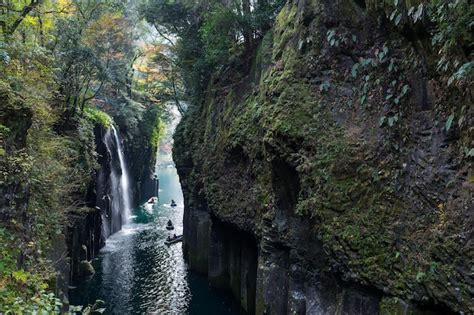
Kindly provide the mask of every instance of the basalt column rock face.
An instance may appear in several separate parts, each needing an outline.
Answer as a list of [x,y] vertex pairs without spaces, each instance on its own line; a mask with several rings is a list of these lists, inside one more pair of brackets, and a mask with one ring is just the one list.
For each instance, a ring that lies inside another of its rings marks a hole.
[[69,253],[70,260],[71,280],[74,281],[80,278],[80,262],[85,260],[90,261],[94,258],[104,243],[102,239],[102,219],[99,210],[92,208],[86,208],[81,211],[69,215],[68,239]]
[[100,167],[95,176],[89,185],[84,207],[75,209],[68,214],[68,222],[66,240],[70,265],[70,276],[71,283],[81,279],[80,272],[80,262],[85,260],[91,261],[105,244],[106,235],[104,232],[104,222],[103,217],[110,213],[111,205],[107,197],[108,181],[111,170],[111,159],[104,141],[104,136],[107,130],[101,126],[97,125],[94,129],[96,143],[97,161]]
[[255,240],[249,235],[238,230],[228,224],[220,222],[216,219],[213,219],[211,224],[210,231],[209,257],[207,274],[211,285],[217,288],[228,289],[246,312],[251,313],[255,313],[255,302],[257,283],[256,284],[257,268],[257,249]]
[[193,207],[191,211],[187,211],[185,212],[183,221],[184,239],[183,243],[184,255],[192,269],[202,274],[207,274],[208,270],[208,262],[210,250],[210,232],[211,220],[205,204],[201,204],[198,202],[190,199],[187,204]]
[[184,252],[191,268],[208,275],[211,285],[229,290],[249,313],[267,314],[449,314],[474,312],[473,237],[474,217],[472,159],[464,148],[472,148],[473,102],[469,87],[448,86],[445,76],[435,70],[439,57],[436,47],[429,48],[430,25],[396,27],[385,13],[395,8],[383,1],[294,0],[287,3],[278,16],[274,27],[262,40],[250,67],[246,57],[223,68],[212,79],[204,101],[190,107],[175,133],[174,156],[185,197]]

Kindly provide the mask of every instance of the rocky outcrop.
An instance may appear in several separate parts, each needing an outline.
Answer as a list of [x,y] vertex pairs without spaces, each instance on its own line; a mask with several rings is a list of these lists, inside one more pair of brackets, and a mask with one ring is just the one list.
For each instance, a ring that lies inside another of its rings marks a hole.
[[159,180],[154,175],[154,171],[150,168],[141,176],[141,180],[137,183],[136,190],[137,190],[136,195],[136,200],[135,204],[137,205],[145,202],[151,198],[158,196],[159,184]]
[[111,158],[104,141],[106,130],[103,126],[96,125],[94,129],[95,139],[95,146],[99,168],[89,184],[86,196],[86,200],[84,200],[84,207],[76,208],[68,214],[68,225],[66,231],[66,236],[70,269],[69,278],[72,283],[81,279],[81,261],[91,261],[104,245],[106,236],[103,230],[103,217],[111,213],[111,204],[106,196],[109,176],[111,171]]
[[92,260],[96,255],[100,249],[105,244],[102,234],[102,221],[100,211],[93,208],[85,208],[69,214],[69,223],[67,235],[69,254],[71,283],[81,278],[81,262],[85,260],[88,261]]
[[474,280],[470,264],[473,260],[473,202],[472,157],[466,153],[472,146],[473,111],[471,94],[463,88],[445,86],[445,78],[436,71],[435,50],[426,48],[426,31],[394,28],[382,10],[369,1],[349,1],[312,0],[289,2],[283,9],[272,32],[266,35],[255,54],[253,65],[236,61],[215,76],[202,103],[190,108],[175,134],[174,156],[185,196],[184,239],[183,248],[190,267],[208,276],[211,285],[230,290],[250,314],[353,314],[474,313]]
[[119,153],[120,148],[117,142],[120,138],[115,136],[113,128],[96,125],[94,129],[95,139],[95,146],[98,168],[89,185],[84,206],[74,209],[68,215],[68,223],[67,236],[71,269],[71,279],[75,281],[84,278],[84,266],[88,267],[86,262],[91,261],[105,244],[105,240],[112,234],[120,230],[124,222],[125,206],[120,178],[123,174]]
[[135,208],[152,197],[157,196],[158,186],[158,180],[154,177],[157,151],[157,147],[159,140],[163,135],[162,124],[162,106],[156,105],[150,106],[136,118],[139,121],[132,127],[133,118],[130,121],[121,119],[116,120],[124,136],[124,148],[126,152],[127,161],[132,179],[133,201]]

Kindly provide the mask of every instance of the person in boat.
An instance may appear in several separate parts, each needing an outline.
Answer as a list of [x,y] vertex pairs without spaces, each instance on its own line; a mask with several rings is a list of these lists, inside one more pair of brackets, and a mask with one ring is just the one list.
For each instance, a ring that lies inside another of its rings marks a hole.
[[171,239],[170,234],[169,236],[168,234],[167,241],[171,241]]
[[176,203],[172,198],[171,202],[171,206],[176,206]]
[[167,224],[169,226],[173,226],[172,222],[170,219]]

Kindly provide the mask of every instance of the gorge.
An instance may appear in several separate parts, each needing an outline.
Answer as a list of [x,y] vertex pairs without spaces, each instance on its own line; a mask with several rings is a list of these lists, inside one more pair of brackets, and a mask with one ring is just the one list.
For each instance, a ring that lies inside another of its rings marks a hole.
[[194,1],[180,0],[77,0],[45,1],[0,1],[0,314],[242,314],[389,315],[474,314],[474,109],[473,102],[474,54],[474,4],[469,0],[268,0]]
[[[178,176],[169,152],[165,148],[171,145],[169,136],[162,139],[155,172],[160,184],[157,203],[152,204],[145,202],[135,209],[127,222],[122,222],[120,228],[107,238],[105,247],[100,250],[92,263],[96,272],[89,281],[76,281],[76,287],[69,291],[71,305],[92,305],[97,299],[104,300],[105,313],[114,314],[131,313],[135,314],[162,313],[219,314],[238,314],[238,307],[227,295],[219,293],[209,288],[205,279],[189,272],[184,261],[179,244],[171,247],[163,244],[170,232],[165,229],[167,220],[172,220],[174,227],[173,233],[182,234],[183,206],[183,199]],[[121,140],[109,134],[115,130],[108,130],[104,137],[104,142],[112,140],[112,145],[108,145],[109,152],[120,150],[117,145]],[[179,116],[174,112],[175,117],[166,128],[170,136],[176,125]],[[115,213],[111,209],[111,215],[101,221],[106,224],[114,220]],[[170,199],[176,200],[177,208],[170,207]],[[122,195],[110,192],[111,199]],[[113,176],[111,172],[110,181],[113,184]]]

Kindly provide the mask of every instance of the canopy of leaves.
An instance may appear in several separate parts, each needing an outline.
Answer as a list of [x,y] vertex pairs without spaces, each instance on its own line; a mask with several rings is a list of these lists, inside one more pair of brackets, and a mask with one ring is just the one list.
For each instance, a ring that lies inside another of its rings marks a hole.
[[231,63],[233,59],[250,52],[256,47],[255,43],[261,40],[265,32],[269,30],[278,12],[284,4],[283,0],[271,1],[258,1],[252,4],[248,1],[232,1],[224,3],[216,1],[188,5],[184,2],[167,0],[152,0],[140,9],[145,19],[156,28],[158,33],[167,39],[176,38],[176,43],[173,43],[173,51],[174,65],[180,73],[188,97],[195,102],[199,102],[202,97],[211,75],[218,69]]

